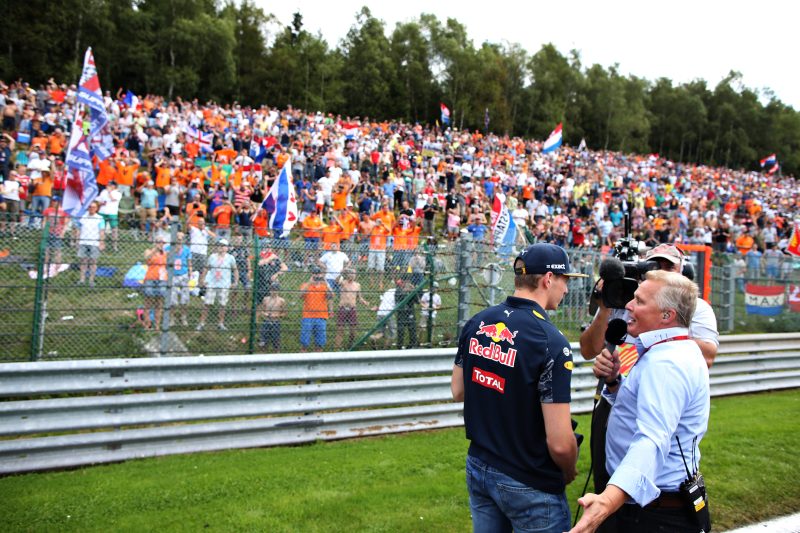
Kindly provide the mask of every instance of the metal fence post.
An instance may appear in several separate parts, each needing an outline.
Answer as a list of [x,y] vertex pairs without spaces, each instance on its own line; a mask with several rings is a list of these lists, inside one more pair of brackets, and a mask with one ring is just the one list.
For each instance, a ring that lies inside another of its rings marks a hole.
[[248,350],[251,354],[255,352],[255,338],[257,334],[257,324],[258,308],[260,304],[257,300],[259,283],[262,281],[259,278],[259,267],[258,269],[260,250],[260,240],[258,235],[253,232],[253,265],[252,269],[253,275],[253,282],[251,286],[251,306],[249,330],[248,343]]
[[469,243],[462,239],[457,240],[457,259],[458,291],[458,307],[456,337],[457,339],[461,329],[468,319],[470,315],[470,279],[469,270],[471,267],[472,256]]
[[41,358],[43,341],[45,314],[45,306],[43,298],[44,293],[43,288],[44,283],[45,259],[47,243],[50,221],[46,219],[43,229],[39,245],[37,261],[37,274],[35,288],[33,322],[31,342],[30,357],[31,361],[35,361]]
[[167,276],[166,291],[164,295],[164,309],[162,317],[159,357],[172,352],[169,341],[170,332],[172,299],[174,279],[174,267],[177,244],[178,222],[177,216],[173,215],[170,227],[170,250],[167,259]]
[[433,240],[429,238],[427,242],[427,263],[429,275],[428,292],[428,305],[426,327],[426,332],[428,345],[433,348],[433,328],[434,302],[435,265],[435,259],[436,245],[431,241]]

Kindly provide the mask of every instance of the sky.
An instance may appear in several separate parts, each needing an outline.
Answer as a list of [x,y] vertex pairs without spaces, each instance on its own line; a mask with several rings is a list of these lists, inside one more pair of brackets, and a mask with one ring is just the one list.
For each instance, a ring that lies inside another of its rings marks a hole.
[[744,85],[763,94],[770,88],[781,101],[800,111],[800,71],[797,57],[800,47],[797,39],[800,2],[781,0],[711,2],[707,0],[673,0],[669,2],[621,0],[556,2],[536,0],[524,2],[470,2],[446,0],[404,0],[397,2],[286,0],[275,2],[254,0],[265,12],[273,14],[282,25],[289,25],[294,12],[302,12],[305,29],[314,34],[320,32],[331,47],[335,47],[355,22],[355,14],[366,4],[374,17],[385,21],[388,36],[398,22],[417,20],[420,13],[432,13],[443,22],[450,16],[463,24],[476,47],[487,41],[494,43],[518,43],[532,55],[550,41],[565,56],[572,48],[580,51],[584,67],[597,63],[606,67],[617,63],[622,74],[631,74],[651,80],[666,76],[677,84],[703,78],[711,89],[732,70],[742,73]]

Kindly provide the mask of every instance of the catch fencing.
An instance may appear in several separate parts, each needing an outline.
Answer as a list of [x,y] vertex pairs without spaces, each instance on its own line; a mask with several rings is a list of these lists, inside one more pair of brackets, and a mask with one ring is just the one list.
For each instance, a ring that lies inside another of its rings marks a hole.
[[[107,230],[95,266],[79,257],[78,232],[49,218],[41,229],[25,224],[10,225],[0,238],[0,361],[37,361],[127,357],[281,353],[309,350],[339,351],[455,347],[462,324],[477,311],[500,302],[513,291],[513,248],[499,255],[492,246],[463,237],[451,242],[442,236],[419,238],[416,246],[401,248],[390,240],[383,253],[370,248],[369,240],[355,236],[341,243],[345,271],[352,271],[353,286],[333,274],[337,261],[329,253],[327,266],[319,262],[327,251],[324,244],[307,243],[298,231],[286,239],[256,238],[234,230],[224,251],[217,234],[205,236],[209,244],[198,254],[187,226],[163,220],[150,234],[130,229]],[[775,318],[746,316],[741,282],[784,283],[788,302],[790,289],[798,283],[798,273],[791,268],[778,279],[756,277],[740,278],[731,263],[711,268],[712,288],[711,299],[721,332],[748,331],[796,331],[800,325],[800,313],[787,312]],[[573,268],[592,277],[572,280],[559,309],[551,313],[552,321],[572,340],[591,319],[587,303],[603,255],[595,249],[568,249]],[[313,291],[332,288],[326,307],[324,340],[303,309],[310,302],[303,285],[314,284],[314,268],[321,268],[323,281]],[[158,235],[170,244],[165,268],[156,287],[146,287],[147,258]],[[231,289],[209,293],[208,262],[216,255],[230,255],[234,261],[217,270],[224,278],[231,277]],[[184,244],[190,251],[181,258]]]
[[[454,356],[452,347],[401,351],[124,359],[14,363],[0,365],[0,473],[11,473],[68,467],[182,453],[291,444],[463,425],[463,404],[451,402],[449,383]],[[722,336],[719,356],[710,372],[712,396],[800,387],[800,334]],[[572,413],[590,412],[597,382],[588,363],[578,363],[573,374]]]

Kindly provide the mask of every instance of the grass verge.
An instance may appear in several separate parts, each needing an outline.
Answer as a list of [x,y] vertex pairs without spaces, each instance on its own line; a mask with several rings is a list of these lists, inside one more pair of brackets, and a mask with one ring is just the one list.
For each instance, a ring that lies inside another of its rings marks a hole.
[[[69,471],[21,475],[0,479],[3,508],[0,518],[1,531],[321,531],[469,531],[471,527],[464,477],[464,457],[468,446],[461,428],[291,447],[243,450],[149,459]],[[713,399],[710,429],[702,444],[703,468],[709,488],[711,508],[716,531],[795,511],[800,507],[800,488],[791,473],[800,471],[800,458],[793,448],[794,437],[800,432],[800,390]],[[568,488],[568,497],[574,508],[588,468],[588,449],[583,449],[579,466],[580,478]],[[588,433],[589,416],[579,416],[579,430]]]

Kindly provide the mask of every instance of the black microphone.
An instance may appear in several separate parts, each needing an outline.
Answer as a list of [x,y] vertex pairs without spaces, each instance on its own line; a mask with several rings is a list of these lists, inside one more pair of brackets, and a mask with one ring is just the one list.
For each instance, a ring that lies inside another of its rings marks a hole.
[[[624,319],[618,318],[608,321],[605,337],[606,346],[609,352],[613,352],[616,347],[624,343],[627,336],[627,323]],[[595,394],[595,403],[599,400],[605,381],[603,378],[599,378]]]
[[599,277],[605,281],[612,280],[621,279],[625,277],[625,269],[623,264],[617,257],[608,257],[602,261],[599,267]]
[[620,345],[624,343],[627,336],[627,324],[625,320],[620,318],[615,318],[608,322],[605,334],[605,340],[612,348]]

